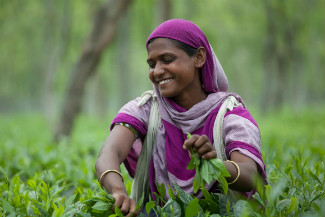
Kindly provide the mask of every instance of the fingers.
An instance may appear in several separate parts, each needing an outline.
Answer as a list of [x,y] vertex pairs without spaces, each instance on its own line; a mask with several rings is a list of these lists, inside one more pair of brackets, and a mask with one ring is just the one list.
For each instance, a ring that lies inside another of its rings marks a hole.
[[140,211],[140,209],[138,210],[136,210],[136,202],[133,200],[132,199],[130,203],[129,214],[128,213],[127,217],[135,216],[139,216],[138,215]]
[[129,212],[130,207],[131,203],[130,205],[131,201],[129,199],[125,199],[127,200],[124,200],[121,207],[120,206],[120,211],[121,211],[123,215],[127,215]]
[[200,135],[192,135],[189,139],[185,140],[184,145],[183,143],[183,148],[189,150],[192,148],[195,151],[193,152],[197,152],[199,156],[205,159],[215,158],[216,156],[216,152],[213,147],[209,139],[206,135],[198,136]]
[[206,159],[210,159],[218,157],[217,156],[217,154],[215,150],[211,151],[203,155],[202,158]]
[[113,209],[114,211],[116,206],[120,209],[121,213],[125,216],[131,216],[135,213],[136,209],[136,205],[135,201],[131,199],[125,194],[112,194],[112,195],[115,200],[115,202],[113,206]]

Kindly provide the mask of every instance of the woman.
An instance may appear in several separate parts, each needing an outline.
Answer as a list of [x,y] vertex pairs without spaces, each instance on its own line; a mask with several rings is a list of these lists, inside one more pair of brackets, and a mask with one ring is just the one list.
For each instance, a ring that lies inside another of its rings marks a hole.
[[[203,32],[192,22],[185,20],[173,19],[163,23],[154,30],[149,37],[146,44],[148,55],[149,77],[154,86],[155,97],[138,107],[139,98],[131,101],[121,108],[111,125],[111,132],[104,143],[96,164],[97,176],[103,186],[116,200],[115,205],[119,207],[124,215],[131,215],[135,210],[135,201],[128,196],[120,174],[120,164],[124,163],[131,176],[134,176],[142,145],[147,133],[150,110],[154,100],[157,99],[162,122],[158,127],[149,170],[150,192],[156,191],[156,185],[163,183],[172,187],[175,182],[184,190],[190,194],[194,194],[192,186],[195,171],[186,169],[190,159],[188,151],[191,148],[203,158],[207,159],[216,158],[219,148],[215,149],[213,127],[221,105],[231,95],[241,104],[227,112],[223,117],[221,139],[225,146],[225,156],[229,161],[224,160],[224,164],[231,176],[227,178],[230,188],[236,191],[243,192],[249,197],[255,190],[254,178],[258,174],[266,179],[265,166],[262,159],[260,145],[260,135],[258,127],[239,96],[233,93],[227,93],[228,81],[220,64]],[[215,185],[212,183],[206,187],[210,191],[215,191]],[[186,132],[192,133],[192,138],[186,139]]]

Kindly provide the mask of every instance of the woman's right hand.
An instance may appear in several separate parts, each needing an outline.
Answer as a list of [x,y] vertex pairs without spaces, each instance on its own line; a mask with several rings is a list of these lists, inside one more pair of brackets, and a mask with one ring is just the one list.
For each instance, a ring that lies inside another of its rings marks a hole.
[[119,208],[123,215],[128,217],[131,216],[138,216],[140,210],[136,210],[136,202],[130,198],[128,196],[126,192],[120,191],[116,191],[118,192],[113,192],[112,195],[115,200],[115,202],[113,206],[113,210],[115,210],[116,205]]
[[134,136],[132,132],[127,128],[123,126],[116,125],[112,130],[105,141],[101,150],[95,166],[96,168],[97,178],[100,179],[101,185],[112,195],[115,200],[113,207],[113,212],[117,206],[121,211],[123,215],[128,216],[134,216],[138,215],[140,211],[136,210],[136,202],[130,198],[129,198],[125,187],[119,174],[112,172],[106,174],[102,177],[103,172],[107,170],[116,170],[120,172],[120,165],[126,158],[134,142]]

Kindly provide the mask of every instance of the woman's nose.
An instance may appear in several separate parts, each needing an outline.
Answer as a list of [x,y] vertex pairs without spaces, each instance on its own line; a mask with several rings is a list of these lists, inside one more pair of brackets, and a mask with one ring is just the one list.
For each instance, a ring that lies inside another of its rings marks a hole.
[[157,64],[155,68],[154,69],[154,73],[155,75],[159,75],[164,73],[164,68],[161,66],[163,65]]

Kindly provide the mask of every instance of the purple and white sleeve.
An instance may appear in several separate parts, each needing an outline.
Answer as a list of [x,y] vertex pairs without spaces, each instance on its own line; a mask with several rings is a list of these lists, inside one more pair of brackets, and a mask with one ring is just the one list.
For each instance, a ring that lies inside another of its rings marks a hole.
[[147,128],[149,117],[151,106],[151,100],[138,108],[137,104],[140,98],[136,98],[123,106],[113,120],[110,127],[111,131],[113,128],[115,123],[126,123],[130,125],[138,132],[139,138],[135,140],[126,159],[125,158],[124,164],[129,173],[131,177],[134,177],[137,163],[142,147],[142,143],[147,132]]
[[230,154],[234,151],[238,151],[254,160],[258,164],[258,169],[265,180],[266,178],[266,170],[265,165],[263,161],[261,152],[260,131],[258,126],[256,122],[247,109],[239,106],[230,111],[227,112],[224,118],[223,129],[223,134],[224,142],[226,145],[226,154],[229,160]]

